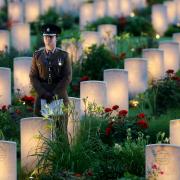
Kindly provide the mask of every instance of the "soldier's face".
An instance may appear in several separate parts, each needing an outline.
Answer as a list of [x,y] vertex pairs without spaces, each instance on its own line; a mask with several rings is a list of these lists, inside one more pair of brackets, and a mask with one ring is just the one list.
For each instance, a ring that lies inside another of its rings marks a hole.
[[50,36],[47,35],[43,36],[45,46],[48,48],[54,48],[56,45],[56,36]]

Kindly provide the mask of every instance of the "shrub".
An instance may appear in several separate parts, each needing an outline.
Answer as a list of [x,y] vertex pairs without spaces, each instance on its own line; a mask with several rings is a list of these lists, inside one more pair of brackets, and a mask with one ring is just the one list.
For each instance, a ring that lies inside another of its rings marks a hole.
[[82,76],[87,75],[92,80],[102,80],[103,78],[103,72],[105,69],[114,68],[122,68],[123,64],[122,66],[123,63],[118,57],[113,54],[102,45],[98,47],[96,46],[92,46],[89,53],[86,53],[86,57],[83,58],[82,63],[82,72],[81,70]]
[[147,0],[148,5],[150,5],[150,6],[154,4],[161,4],[166,1],[168,0]]
[[167,36],[172,37],[173,33],[179,33],[180,29],[180,27],[176,25],[171,25],[167,28],[169,29],[165,32],[165,36]]
[[169,109],[171,108],[180,107],[180,77],[179,77],[175,75],[173,70],[169,70],[165,73],[167,73],[167,75],[164,79],[158,80],[159,81],[153,83],[151,88],[148,89],[145,94],[146,95],[146,99],[148,103],[149,108],[151,108],[153,114],[160,114],[165,112]]
[[[141,35],[153,37],[155,34],[155,32],[150,21],[149,21],[143,17],[137,16],[133,17],[127,17],[126,21],[127,21],[125,26],[124,29],[125,32],[129,32],[131,34],[135,36],[143,36]],[[121,32],[121,29],[120,30]]]
[[100,18],[96,21],[92,23],[90,23],[86,26],[86,30],[97,31],[98,26],[104,24],[109,24],[118,25],[118,19],[117,18],[109,17],[108,16],[106,17]]

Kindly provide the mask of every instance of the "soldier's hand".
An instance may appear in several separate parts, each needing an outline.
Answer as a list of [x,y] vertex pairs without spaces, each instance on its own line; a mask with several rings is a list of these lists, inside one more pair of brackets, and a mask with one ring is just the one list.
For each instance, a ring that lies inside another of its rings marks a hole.
[[51,101],[53,99],[53,95],[51,93],[47,92],[46,93],[42,95],[42,98],[46,99],[47,101]]

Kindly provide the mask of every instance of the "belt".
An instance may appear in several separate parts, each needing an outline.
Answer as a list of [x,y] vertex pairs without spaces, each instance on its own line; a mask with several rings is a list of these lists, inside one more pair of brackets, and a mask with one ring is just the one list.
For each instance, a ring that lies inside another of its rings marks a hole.
[[38,80],[42,83],[53,84],[57,84],[59,82],[57,80],[51,79],[51,81],[48,79],[45,80],[43,79]]

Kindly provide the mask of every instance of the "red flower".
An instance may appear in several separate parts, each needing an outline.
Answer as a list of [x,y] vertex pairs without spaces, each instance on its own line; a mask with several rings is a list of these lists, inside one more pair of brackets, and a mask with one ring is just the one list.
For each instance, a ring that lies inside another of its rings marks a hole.
[[106,130],[105,134],[107,135],[105,136],[109,136],[111,132],[111,127],[107,127]]
[[172,80],[179,81],[180,81],[180,77],[176,76],[174,76],[173,75]]
[[127,22],[125,17],[121,16],[119,19],[119,23],[121,28],[124,29],[126,25]]
[[21,114],[21,111],[18,109],[15,110],[16,114]]
[[73,176],[80,177],[81,177],[81,174],[79,173],[77,173]]
[[160,171],[160,174],[163,175],[165,173],[162,171]]
[[170,69],[165,72],[168,74],[173,74],[174,72],[174,70],[172,69]]
[[104,112],[105,111],[107,113],[112,112],[112,109],[110,108],[105,108]]
[[1,109],[3,112],[7,111],[7,106],[5,105],[3,105]]
[[88,176],[93,176],[93,174],[91,170],[90,169],[87,173]]
[[79,85],[72,85],[72,88],[74,92],[80,91],[79,90]]
[[119,115],[120,117],[125,116],[127,115],[128,111],[126,110],[121,110],[120,112],[119,110]]
[[89,79],[89,77],[88,76],[84,76],[80,78],[80,82],[83,81],[88,81]]
[[139,120],[138,122],[137,120],[137,125],[144,129],[147,129],[148,127],[148,125],[146,121],[144,120]]
[[139,118],[144,118],[145,116],[145,114],[143,113],[141,113],[136,116]]
[[32,112],[33,110],[33,108],[29,107],[28,106],[27,111]]
[[116,110],[120,107],[118,105],[114,105],[112,108],[112,110]]
[[126,53],[124,52],[122,52],[119,56],[122,61],[126,56]]
[[33,105],[35,101],[35,98],[32,96],[23,96],[21,99],[22,102],[23,100],[26,104],[30,105]]

